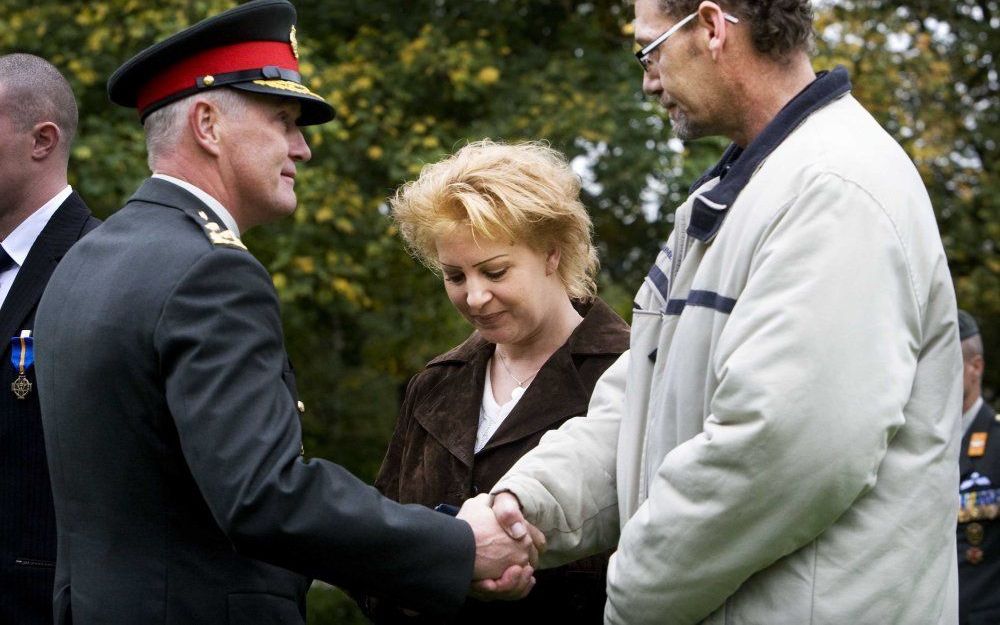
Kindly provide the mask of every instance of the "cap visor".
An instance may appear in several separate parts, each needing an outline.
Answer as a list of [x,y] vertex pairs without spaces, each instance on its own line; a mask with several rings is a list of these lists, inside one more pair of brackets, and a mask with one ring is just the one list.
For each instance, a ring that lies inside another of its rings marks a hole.
[[224,85],[228,87],[245,91],[288,98],[293,98],[300,101],[301,107],[301,112],[296,125],[303,126],[320,124],[330,121],[334,116],[334,109],[321,97],[300,83],[277,79],[271,80],[258,80]]

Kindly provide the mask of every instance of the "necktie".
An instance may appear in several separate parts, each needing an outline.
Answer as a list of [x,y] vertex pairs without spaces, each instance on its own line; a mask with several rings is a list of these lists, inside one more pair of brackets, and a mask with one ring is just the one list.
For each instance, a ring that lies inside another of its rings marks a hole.
[[16,266],[16,262],[13,260],[2,246],[0,246],[0,273],[4,272]]

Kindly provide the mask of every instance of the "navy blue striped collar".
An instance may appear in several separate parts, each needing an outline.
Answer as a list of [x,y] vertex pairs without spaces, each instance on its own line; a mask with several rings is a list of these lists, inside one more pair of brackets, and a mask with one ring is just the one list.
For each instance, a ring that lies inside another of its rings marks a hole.
[[695,198],[687,234],[701,241],[709,242],[716,236],[730,208],[759,166],[802,122],[814,112],[850,91],[852,85],[845,67],[837,66],[833,71],[819,73],[816,79],[787,104],[745,150],[734,143],[727,148],[720,161],[702,176],[691,188],[691,194],[706,182],[717,177],[723,178],[717,186]]

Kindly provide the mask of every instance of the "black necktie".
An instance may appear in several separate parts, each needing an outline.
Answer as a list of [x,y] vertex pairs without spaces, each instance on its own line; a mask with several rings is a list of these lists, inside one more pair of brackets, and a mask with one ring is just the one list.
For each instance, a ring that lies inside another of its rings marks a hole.
[[10,256],[2,246],[0,246],[0,273],[4,272],[8,270],[18,265]]

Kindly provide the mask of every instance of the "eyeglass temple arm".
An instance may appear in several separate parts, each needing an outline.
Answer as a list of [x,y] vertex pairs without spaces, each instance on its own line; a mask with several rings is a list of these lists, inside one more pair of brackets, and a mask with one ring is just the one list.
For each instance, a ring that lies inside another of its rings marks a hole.
[[[635,56],[644,56],[661,44],[664,40],[668,38],[697,16],[697,13],[692,13],[683,19],[658,37],[649,44],[641,49]],[[738,24],[740,21],[738,17],[728,14],[724,14],[724,19],[734,24]]]

